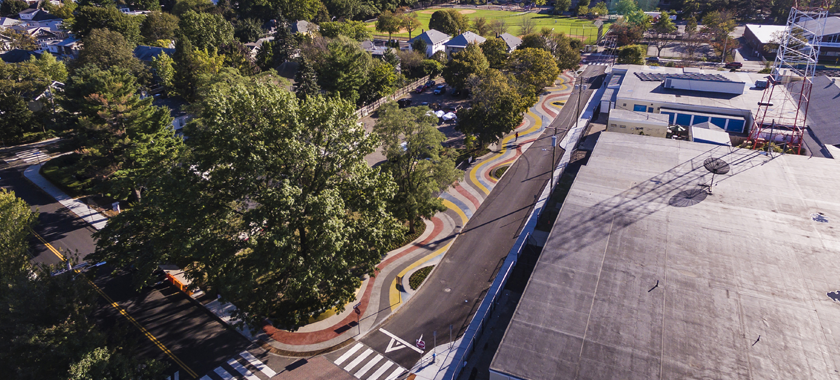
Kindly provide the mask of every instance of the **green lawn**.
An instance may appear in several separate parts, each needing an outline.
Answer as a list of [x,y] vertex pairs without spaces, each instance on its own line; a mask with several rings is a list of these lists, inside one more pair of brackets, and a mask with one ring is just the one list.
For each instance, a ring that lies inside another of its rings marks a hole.
[[[544,27],[553,28],[555,32],[562,32],[585,40],[585,43],[593,43],[597,38],[597,32],[598,28],[594,26],[592,21],[556,15],[477,9],[457,9],[471,20],[477,17],[484,17],[489,21],[493,19],[503,19],[508,27],[508,33],[519,36],[521,32],[522,19],[531,18],[535,21],[535,31],[539,31]],[[429,29],[428,24],[432,14],[438,8],[416,11],[422,29]],[[380,33],[375,31],[375,21],[369,25],[375,36],[387,37],[387,33]],[[392,35],[396,37],[409,37],[407,32]],[[411,37],[418,35],[422,30],[414,30]],[[604,21],[606,29],[611,21]]]

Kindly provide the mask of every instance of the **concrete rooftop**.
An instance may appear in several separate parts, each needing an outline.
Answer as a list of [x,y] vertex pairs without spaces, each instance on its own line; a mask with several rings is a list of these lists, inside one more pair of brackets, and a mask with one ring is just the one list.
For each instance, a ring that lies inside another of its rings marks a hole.
[[[829,297],[840,289],[840,163],[830,159],[786,155],[771,159],[749,150],[603,131],[590,159],[577,176],[489,369],[525,379],[840,379],[840,303]],[[713,195],[703,196],[712,175],[702,165],[708,157],[719,157],[731,165],[730,173],[716,176]]]

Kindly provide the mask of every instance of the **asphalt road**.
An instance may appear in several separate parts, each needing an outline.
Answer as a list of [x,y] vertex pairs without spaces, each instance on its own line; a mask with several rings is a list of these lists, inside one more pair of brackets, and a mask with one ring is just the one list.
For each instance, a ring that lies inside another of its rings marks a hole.
[[[433,345],[433,333],[437,332],[437,345],[448,343],[450,325],[453,331],[453,340],[463,334],[507,255],[516,240],[537,197],[549,179],[549,174],[552,168],[551,136],[556,128],[559,141],[574,123],[577,107],[564,107],[546,131],[516,162],[496,185],[457,238],[438,267],[427,280],[423,288],[400,309],[378,327],[398,336],[403,340],[412,343],[422,336],[428,351]],[[378,329],[367,334],[361,341],[406,368],[412,368],[422,356],[412,349],[401,349],[385,352],[392,338]],[[603,73],[606,66],[590,66],[583,73],[583,77],[594,77]],[[590,88],[582,95],[581,108],[594,90]],[[577,105],[577,95],[576,91],[567,101],[566,105]],[[558,150],[555,160],[555,165],[562,155],[562,151]]]
[[[181,379],[191,378],[186,367],[201,377],[247,349],[256,357],[279,372],[294,360],[266,354],[264,350],[254,346],[238,333],[219,321],[215,316],[168,283],[160,283],[137,292],[132,287],[130,274],[125,272],[113,273],[113,268],[102,266],[93,282],[111,299],[99,298],[99,307],[93,316],[106,331],[126,337],[141,356],[162,360],[170,365],[165,375],[170,376],[178,371]],[[13,190],[15,194],[39,211],[38,224],[33,230],[64,255],[68,252],[78,253],[80,261],[95,250],[95,242],[91,235],[94,231],[88,224],[81,221],[52,198],[26,180],[23,175],[23,167],[10,167],[5,161],[0,161],[0,187]],[[32,240],[34,251],[33,263],[57,264],[61,261],[39,241],[34,236]],[[142,331],[112,306],[112,300],[183,364],[179,365]]]

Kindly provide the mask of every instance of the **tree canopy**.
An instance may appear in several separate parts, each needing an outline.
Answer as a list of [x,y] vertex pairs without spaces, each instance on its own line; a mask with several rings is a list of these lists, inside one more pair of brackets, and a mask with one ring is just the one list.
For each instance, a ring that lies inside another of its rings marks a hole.
[[402,18],[398,15],[393,14],[391,11],[386,11],[380,14],[376,22],[376,31],[388,33],[389,41],[391,40],[391,35],[398,32],[402,27]]
[[476,136],[480,143],[486,143],[500,138],[511,131],[522,122],[524,113],[537,99],[533,96],[523,96],[515,82],[496,69],[488,69],[481,76],[472,76],[470,86],[472,94],[471,107],[459,110],[458,115],[459,120],[458,127],[462,132]]
[[194,11],[188,11],[182,15],[179,24],[180,30],[184,38],[188,38],[197,50],[217,48],[234,40],[234,29],[232,25],[219,14],[197,13]]
[[367,28],[367,24],[361,21],[346,20],[341,22],[325,22],[320,24],[320,32],[322,36],[330,38],[336,38],[341,35],[359,41],[369,40],[372,36],[371,30]]
[[179,27],[179,19],[172,14],[158,11],[148,14],[141,25],[141,33],[147,46],[155,43],[159,40],[172,40],[175,38],[175,34]]
[[508,68],[518,81],[528,86],[533,94],[536,96],[546,87],[552,85],[556,80],[560,72],[554,59],[547,51],[541,49],[528,48],[524,49],[518,49],[511,54],[508,63]]
[[508,57],[509,55],[507,51],[508,45],[500,38],[495,37],[493,38],[489,38],[480,44],[481,49],[489,64],[489,67],[496,69],[503,69],[507,64]]
[[81,6],[76,10],[75,14],[70,23],[70,29],[77,38],[84,39],[93,29],[107,29],[121,34],[129,44],[133,46],[138,44],[142,41],[140,30],[140,26],[146,16],[132,16],[121,12],[114,6],[103,7],[89,6]]
[[445,66],[443,70],[442,75],[446,81],[446,83],[459,89],[466,89],[469,77],[473,74],[479,75],[489,68],[488,61],[477,44],[469,44],[463,51],[457,52],[452,54],[452,58]]
[[432,15],[429,22],[429,28],[454,36],[460,34],[469,30],[469,20],[456,9],[447,9],[443,10],[437,10]]
[[430,219],[436,212],[446,210],[437,194],[444,191],[462,175],[461,171],[456,169],[452,153],[441,145],[447,137],[436,128],[437,117],[428,114],[428,110],[421,107],[412,107],[401,109],[394,103],[389,103],[379,108],[379,119],[374,128],[376,133],[381,137],[388,162],[385,167],[393,176],[398,186],[398,190],[391,207],[396,217],[409,222],[410,233],[414,232],[415,224],[420,217]]
[[368,166],[363,158],[379,145],[379,139],[358,126],[352,103],[334,98],[311,97],[302,103],[291,93],[275,85],[245,78],[210,81],[204,89],[198,116],[187,126],[191,153],[157,182],[149,185],[148,194],[131,209],[116,216],[98,235],[97,258],[119,263],[133,263],[139,270],[137,279],[148,281],[158,264],[168,262],[184,267],[189,278],[219,291],[223,300],[237,304],[237,316],[252,326],[260,326],[267,317],[275,326],[290,329],[306,324],[311,316],[335,307],[341,307],[354,298],[362,276],[373,274],[374,267],[404,230],[386,208],[397,190],[392,177]]

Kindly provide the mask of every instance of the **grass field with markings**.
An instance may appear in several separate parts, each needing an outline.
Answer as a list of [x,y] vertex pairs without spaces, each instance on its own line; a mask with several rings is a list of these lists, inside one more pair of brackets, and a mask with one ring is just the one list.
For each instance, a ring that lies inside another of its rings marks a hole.
[[[508,33],[519,36],[521,32],[522,21],[527,18],[534,19],[535,31],[538,31],[545,27],[585,40],[585,43],[593,43],[597,38],[597,27],[589,20],[556,15],[480,9],[457,9],[471,21],[475,18],[483,17],[489,21],[499,19],[504,20],[508,28]],[[421,24],[421,29],[427,30],[431,16],[434,12],[443,8],[433,8],[415,12]],[[375,31],[375,20],[368,26],[376,37],[387,37],[387,33],[382,33]],[[402,33],[393,34],[394,37],[410,37],[404,29]],[[412,32],[412,37],[422,32],[418,29]],[[605,30],[611,21],[605,21]]]

